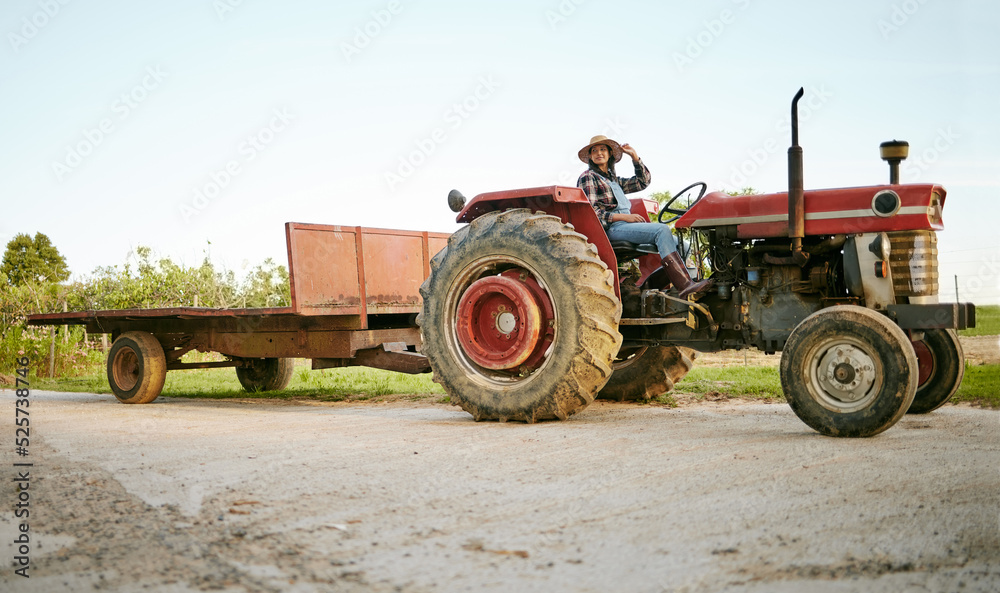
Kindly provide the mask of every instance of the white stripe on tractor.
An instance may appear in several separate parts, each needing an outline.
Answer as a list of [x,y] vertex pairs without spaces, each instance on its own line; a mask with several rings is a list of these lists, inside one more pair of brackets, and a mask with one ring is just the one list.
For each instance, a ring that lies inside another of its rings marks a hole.
[[[707,227],[737,224],[755,224],[787,221],[787,214],[775,214],[744,217],[737,216],[720,218],[701,219],[690,225],[694,227]],[[822,212],[806,213],[805,220],[850,219],[859,218],[879,218],[869,209],[855,210],[831,211]],[[913,215],[926,214],[929,208],[925,206],[910,206],[908,207],[901,207],[895,215]]]

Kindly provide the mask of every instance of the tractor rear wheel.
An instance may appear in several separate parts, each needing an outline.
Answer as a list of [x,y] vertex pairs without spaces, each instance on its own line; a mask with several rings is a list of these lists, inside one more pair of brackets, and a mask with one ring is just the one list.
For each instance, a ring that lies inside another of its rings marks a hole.
[[698,352],[685,347],[665,346],[651,346],[621,350],[613,365],[613,373],[609,381],[600,391],[596,398],[619,401],[645,401],[672,391],[674,387],[692,368]]
[[281,391],[290,383],[294,369],[294,358],[265,358],[263,359],[243,359],[244,365],[236,367],[237,378],[246,392],[272,391]]
[[147,332],[131,331],[122,334],[114,341],[108,355],[107,372],[110,388],[118,400],[127,404],[143,404],[150,403],[158,397],[164,385],[166,373],[166,360],[164,350],[155,336]]
[[906,334],[884,315],[859,306],[835,306],[815,312],[800,323],[792,332],[782,352],[780,376],[785,396],[796,415],[808,425],[824,435],[840,437],[869,437],[886,430],[898,421],[911,406],[917,386],[918,367],[915,353]]
[[912,342],[917,357],[919,370],[918,385],[914,400],[907,412],[913,414],[922,414],[930,412],[945,404],[959,388],[964,376],[964,353],[956,331],[952,329],[924,330],[922,339]]
[[452,235],[446,247],[431,260],[431,274],[420,288],[423,304],[419,320],[423,350],[434,372],[434,380],[442,385],[453,403],[460,406],[478,420],[516,420],[528,422],[567,417],[588,406],[611,375],[611,367],[622,340],[617,330],[622,307],[614,292],[613,275],[584,236],[556,217],[523,209],[487,213]]

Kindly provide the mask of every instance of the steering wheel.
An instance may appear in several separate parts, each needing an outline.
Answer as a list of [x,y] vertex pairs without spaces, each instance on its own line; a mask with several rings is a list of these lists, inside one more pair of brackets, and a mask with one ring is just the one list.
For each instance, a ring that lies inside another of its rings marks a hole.
[[[697,182],[688,186],[673,196],[661,209],[657,219],[659,223],[668,224],[674,222],[688,211],[692,207],[700,201],[705,194],[707,189],[707,184],[704,182]],[[671,208],[671,205],[691,190],[700,186],[701,189],[696,199],[683,209]],[[675,215],[668,220],[663,220],[664,213],[669,213]]]

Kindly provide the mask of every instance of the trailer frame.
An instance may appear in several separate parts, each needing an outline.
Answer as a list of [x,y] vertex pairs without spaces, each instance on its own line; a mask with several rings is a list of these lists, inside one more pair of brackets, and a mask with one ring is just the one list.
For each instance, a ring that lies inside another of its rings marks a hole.
[[[154,336],[162,351],[163,371],[225,367],[250,368],[261,360],[299,358],[312,359],[312,369],[364,366],[408,373],[422,373],[430,371],[426,358],[419,354],[421,336],[415,320],[422,306],[418,288],[430,271],[430,259],[445,246],[450,234],[290,222],[285,224],[291,298],[290,307],[240,308],[173,307],[149,309],[97,310],[30,315],[28,325],[83,325],[90,334],[110,334],[113,342],[132,331]],[[182,357],[193,350],[221,353],[227,360],[204,362],[182,362]],[[139,372],[143,362],[137,348],[130,349],[126,363],[135,372]],[[113,370],[114,359],[108,357],[108,380],[117,395]]]

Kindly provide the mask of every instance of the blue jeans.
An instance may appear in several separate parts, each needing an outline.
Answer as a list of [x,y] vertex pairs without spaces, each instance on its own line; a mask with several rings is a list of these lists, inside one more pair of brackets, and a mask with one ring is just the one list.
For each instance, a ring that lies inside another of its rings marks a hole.
[[613,241],[625,241],[638,244],[656,244],[661,260],[677,250],[677,242],[673,235],[669,226],[664,224],[650,222],[646,223],[642,222],[632,223],[619,221],[611,224],[606,231],[609,239]]

